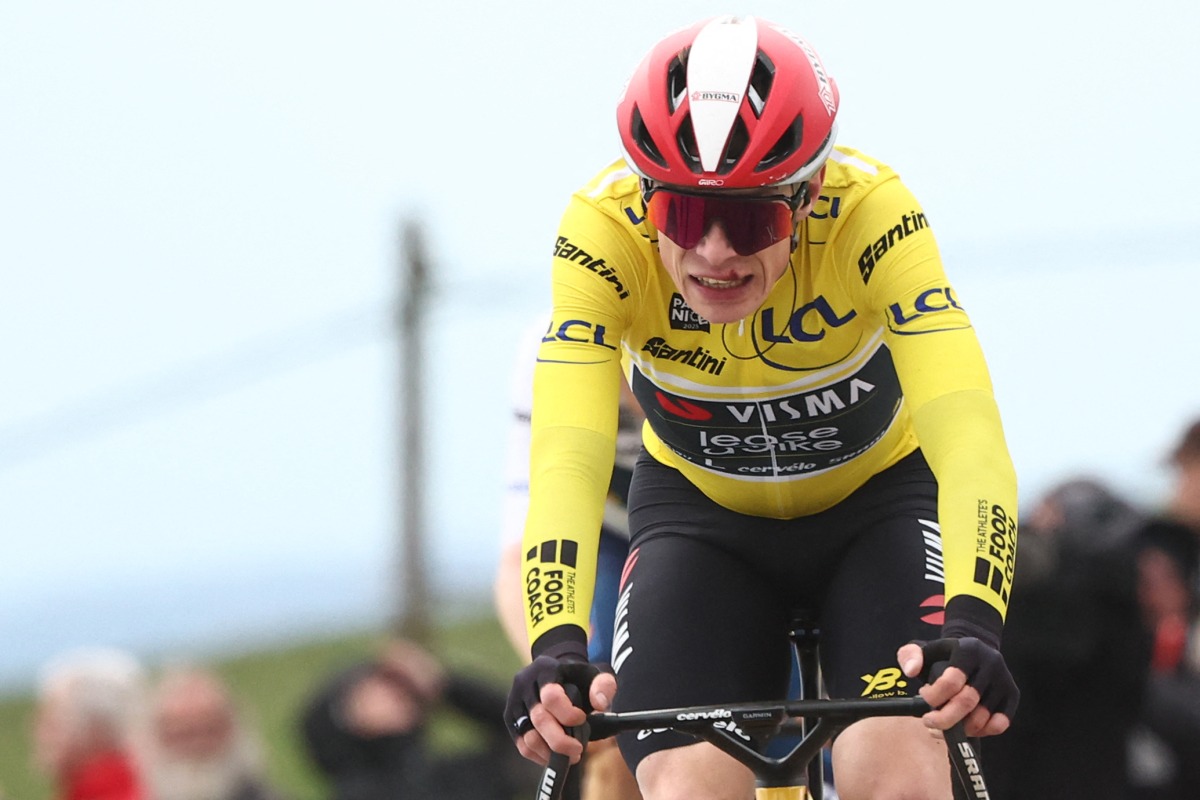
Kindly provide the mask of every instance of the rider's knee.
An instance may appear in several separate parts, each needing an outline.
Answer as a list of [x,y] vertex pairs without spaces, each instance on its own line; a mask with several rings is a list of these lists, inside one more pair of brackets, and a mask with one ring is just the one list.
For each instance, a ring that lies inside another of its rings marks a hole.
[[617,747],[615,739],[605,739],[590,743],[588,747],[582,782],[581,794],[582,800],[642,800],[634,778]]
[[753,795],[754,778],[747,767],[711,745],[702,743],[661,751],[648,756],[638,765],[637,778],[644,800],[745,800]]
[[841,734],[834,747],[834,774],[840,800],[952,800],[950,767],[944,741],[934,736],[918,718],[873,718],[856,723]]

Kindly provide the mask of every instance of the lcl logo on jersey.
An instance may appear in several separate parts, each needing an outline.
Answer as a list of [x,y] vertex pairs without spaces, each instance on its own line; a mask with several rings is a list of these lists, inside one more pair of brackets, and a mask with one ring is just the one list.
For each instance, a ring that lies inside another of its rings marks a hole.
[[609,344],[606,340],[606,326],[581,319],[569,319],[557,325],[552,321],[550,325],[542,339],[543,343],[556,341],[593,344],[612,350],[617,350],[616,345]]
[[946,286],[928,289],[917,295],[910,304],[892,303],[888,308],[888,312],[895,329],[908,325],[928,315],[951,310],[963,311],[962,306],[958,302],[951,287]]
[[785,322],[776,323],[774,308],[765,308],[760,315],[762,337],[764,341],[777,343],[814,342],[824,338],[828,329],[840,327],[848,323],[857,316],[857,312],[852,308],[844,314],[836,311],[825,297],[821,295],[793,311]]
[[840,215],[841,196],[831,196],[819,195],[813,206],[809,216],[814,219],[838,218]]

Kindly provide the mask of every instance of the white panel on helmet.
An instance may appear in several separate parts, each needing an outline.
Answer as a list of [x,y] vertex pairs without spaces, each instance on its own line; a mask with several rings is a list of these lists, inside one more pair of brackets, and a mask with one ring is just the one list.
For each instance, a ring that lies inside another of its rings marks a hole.
[[687,80],[691,117],[702,166],[706,172],[716,171],[748,85],[757,54],[757,25],[752,17],[737,18],[728,16],[712,20],[697,34],[688,57]]

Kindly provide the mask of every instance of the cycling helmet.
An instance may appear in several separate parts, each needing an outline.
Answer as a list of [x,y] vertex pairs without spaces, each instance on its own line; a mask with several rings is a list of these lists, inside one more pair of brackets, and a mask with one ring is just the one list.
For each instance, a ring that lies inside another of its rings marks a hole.
[[774,24],[752,17],[725,16],[701,22],[670,36],[655,46],[635,71],[618,105],[617,114],[623,149],[629,166],[643,178],[658,183],[697,188],[751,188],[807,181],[821,169],[834,145],[839,94],[815,50],[802,38]]

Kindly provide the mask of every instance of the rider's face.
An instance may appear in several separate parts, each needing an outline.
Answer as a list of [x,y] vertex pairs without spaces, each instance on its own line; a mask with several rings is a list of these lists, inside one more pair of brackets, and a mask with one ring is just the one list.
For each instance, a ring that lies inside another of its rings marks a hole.
[[[721,220],[712,223],[694,247],[686,249],[663,235],[659,235],[659,252],[663,263],[689,307],[700,316],[713,323],[730,323],[746,318],[759,309],[774,286],[787,269],[791,254],[790,239],[784,239],[748,255],[741,255],[735,250]],[[793,221],[796,225],[811,212],[813,200],[821,190],[824,174],[823,170],[810,183],[810,200],[795,212]],[[778,193],[778,189],[764,190],[764,194]]]

